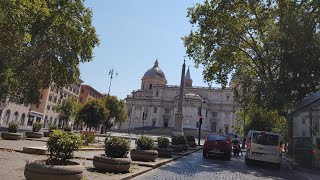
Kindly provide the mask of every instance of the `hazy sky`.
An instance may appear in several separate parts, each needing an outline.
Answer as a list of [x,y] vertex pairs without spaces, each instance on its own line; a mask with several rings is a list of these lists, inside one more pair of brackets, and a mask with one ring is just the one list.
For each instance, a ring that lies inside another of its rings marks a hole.
[[[118,76],[114,76],[112,83],[110,94],[123,98],[130,94],[132,91],[140,88],[141,79],[146,71],[152,67],[157,57],[159,62],[159,66],[165,74],[169,85],[179,85],[181,74],[181,67],[185,53],[185,49],[181,37],[189,34],[191,27],[187,17],[187,8],[201,1],[199,0],[160,0],[156,1],[148,0],[87,0],[85,4],[93,10],[93,22],[100,39],[100,45],[94,49],[94,58],[92,62],[80,65],[81,73],[81,77],[85,84],[88,84],[103,93],[107,93],[110,79],[108,72],[113,68],[118,72]],[[191,77],[195,86],[209,86],[203,82],[202,72],[202,68],[195,69],[192,61],[187,59],[186,64],[190,66]]]

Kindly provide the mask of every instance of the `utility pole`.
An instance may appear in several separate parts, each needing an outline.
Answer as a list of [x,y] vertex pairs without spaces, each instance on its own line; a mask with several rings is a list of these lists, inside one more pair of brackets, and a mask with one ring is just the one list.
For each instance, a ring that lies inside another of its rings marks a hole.
[[113,67],[109,72],[108,75],[110,75],[110,80],[108,94],[109,97],[112,82],[113,76],[115,72],[116,77],[118,74],[114,69]]
[[198,128],[199,126],[198,139],[198,146],[200,146],[201,132],[201,127],[203,119],[202,114],[202,104],[206,102],[205,101],[203,98],[201,101],[201,105],[199,111],[199,124]]

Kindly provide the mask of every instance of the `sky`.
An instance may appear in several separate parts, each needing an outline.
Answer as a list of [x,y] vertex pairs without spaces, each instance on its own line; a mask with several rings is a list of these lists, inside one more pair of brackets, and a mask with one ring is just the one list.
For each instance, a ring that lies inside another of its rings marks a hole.
[[[110,93],[122,99],[131,94],[132,91],[140,89],[141,85],[141,79],[146,71],[153,67],[155,60],[158,59],[160,68],[164,72],[169,85],[179,85],[180,83],[182,65],[186,50],[180,37],[188,35],[192,28],[187,17],[187,8],[193,6],[202,0],[160,0],[156,1],[148,0],[86,0],[85,5],[93,10],[93,23],[100,40],[100,45],[94,49],[94,56],[93,61],[86,63],[80,65],[81,77],[85,84],[90,85],[101,93],[107,93],[109,88],[110,78],[109,72],[112,68],[117,73],[117,77],[114,73]],[[186,65],[190,67],[190,71],[194,86],[209,86],[203,81],[202,70],[202,66],[195,70],[193,61],[186,58]],[[218,85],[213,84],[213,86],[218,87]]]

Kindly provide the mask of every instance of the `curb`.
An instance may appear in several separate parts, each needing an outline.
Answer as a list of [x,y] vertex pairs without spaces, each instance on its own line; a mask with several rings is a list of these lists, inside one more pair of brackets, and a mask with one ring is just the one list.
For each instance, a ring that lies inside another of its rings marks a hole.
[[[200,149],[197,149],[188,153],[185,154],[181,156],[177,157],[165,162],[160,163],[152,167],[151,167],[152,168],[138,173],[136,174],[131,175],[127,177],[120,179],[121,180],[129,180],[136,177],[148,172],[155,169],[160,167],[164,165],[177,160],[181,158],[189,155],[198,151],[202,150],[202,148],[198,148]],[[143,166],[145,167],[149,167],[150,166]]]
[[287,158],[283,157],[282,156],[282,161],[287,161],[285,162],[289,165],[284,166],[287,168],[294,174],[300,177],[301,179],[306,180],[312,180],[312,179],[307,177],[301,173],[300,173],[296,171],[296,167],[297,165],[293,162]]

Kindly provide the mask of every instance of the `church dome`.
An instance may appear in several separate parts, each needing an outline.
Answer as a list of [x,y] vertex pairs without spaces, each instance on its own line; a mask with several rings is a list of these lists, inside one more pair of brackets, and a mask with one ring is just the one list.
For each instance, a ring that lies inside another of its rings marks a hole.
[[144,74],[143,78],[153,78],[157,77],[161,78],[166,79],[164,74],[162,70],[159,67],[158,61],[156,59],[154,66],[150,69]]

